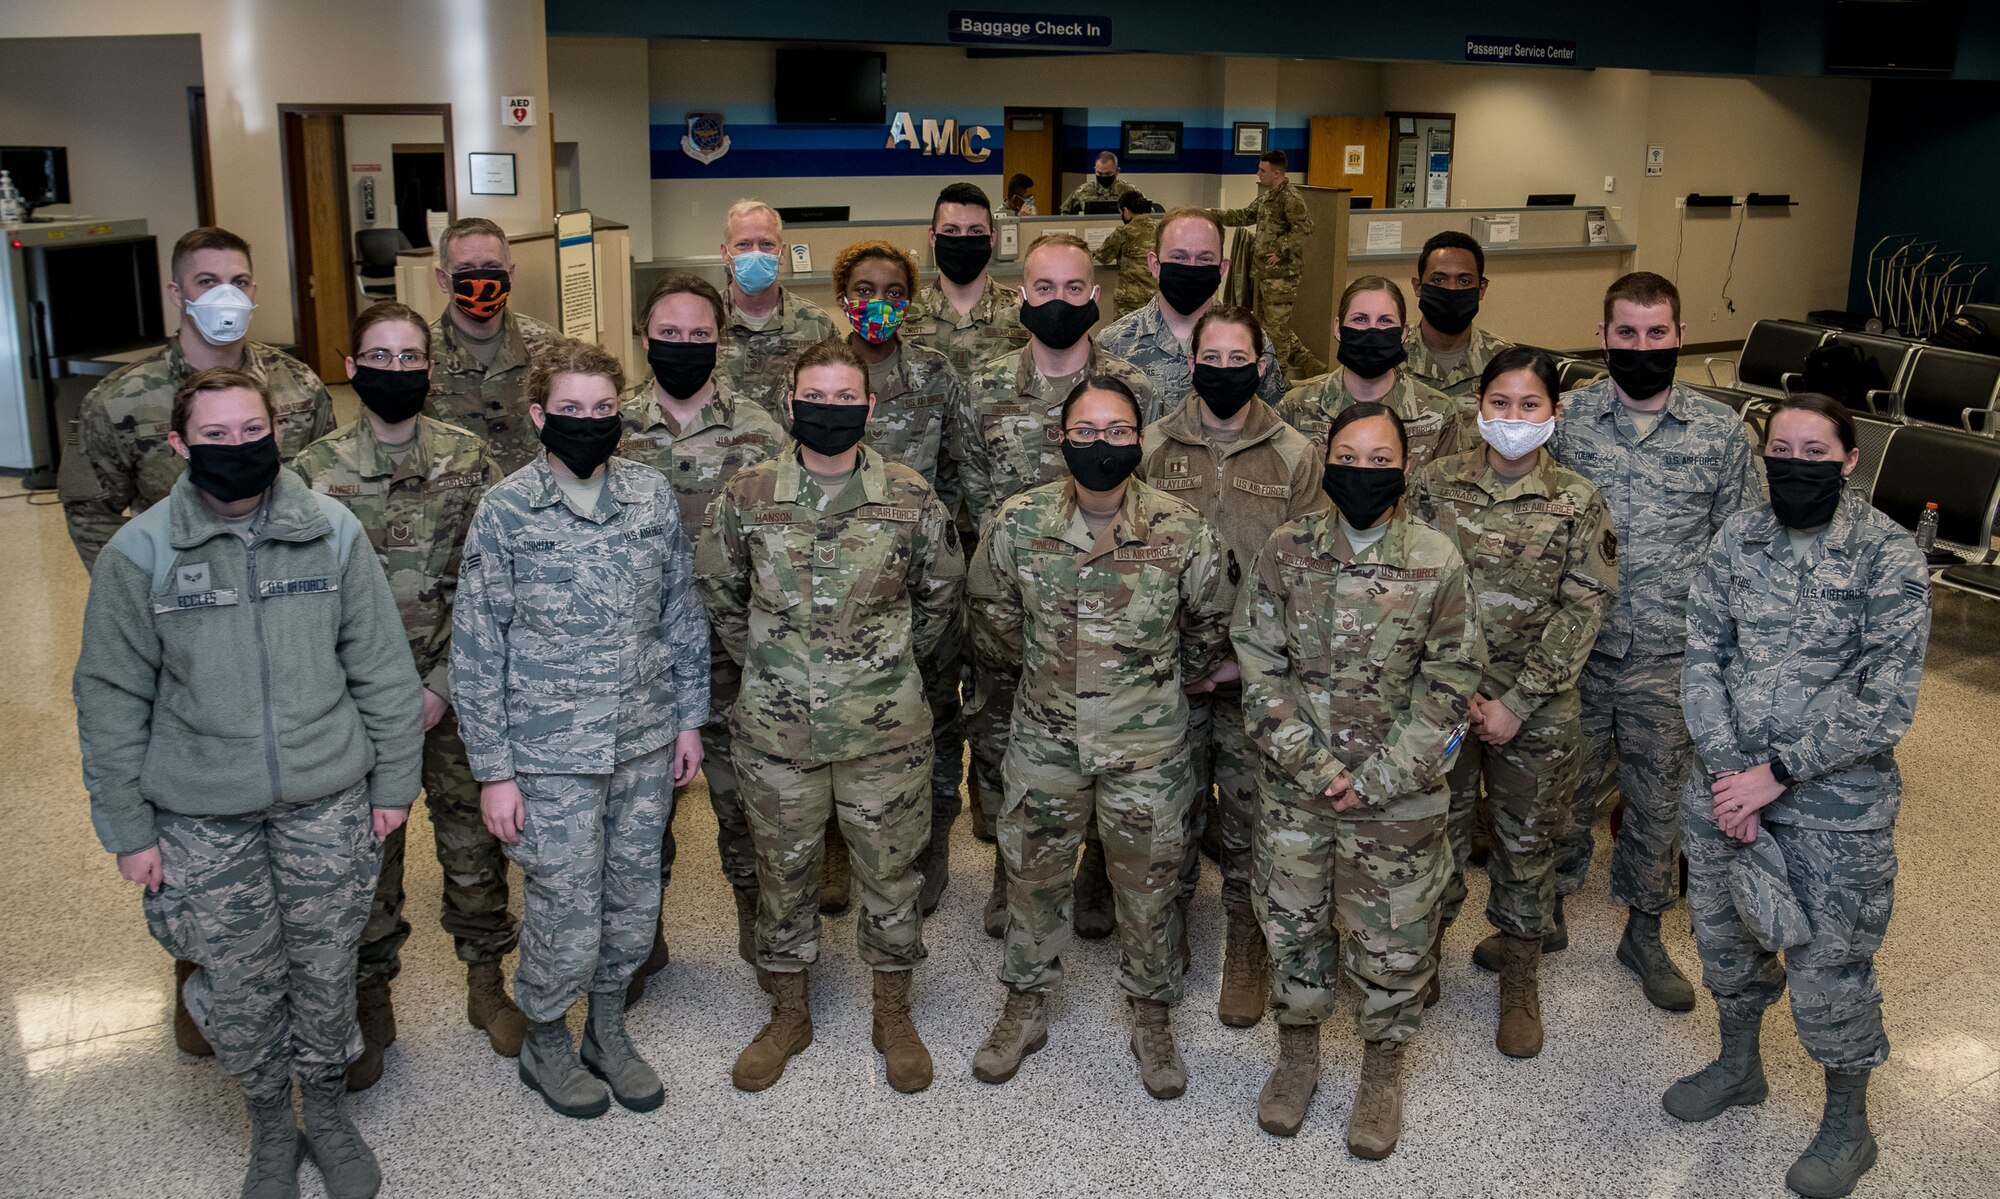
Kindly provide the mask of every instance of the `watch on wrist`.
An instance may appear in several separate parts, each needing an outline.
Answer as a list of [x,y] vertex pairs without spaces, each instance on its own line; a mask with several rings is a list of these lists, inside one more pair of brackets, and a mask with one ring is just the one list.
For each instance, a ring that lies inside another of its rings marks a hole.
[[1781,760],[1773,758],[1769,768],[1773,778],[1783,787],[1789,787],[1793,781],[1793,777],[1791,773]]

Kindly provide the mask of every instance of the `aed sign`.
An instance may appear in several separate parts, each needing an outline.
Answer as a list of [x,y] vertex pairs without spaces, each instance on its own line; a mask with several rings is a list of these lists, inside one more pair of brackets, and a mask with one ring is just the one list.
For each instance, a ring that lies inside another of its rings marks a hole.
[[947,37],[951,42],[1009,46],[1030,45],[1072,47],[1108,47],[1111,43],[1111,20],[1105,16],[1061,14],[973,11],[953,11],[947,12]]
[[955,118],[936,119],[924,118],[919,125],[908,112],[894,113],[884,149],[908,148],[921,150],[922,154],[945,156],[956,154],[973,163],[985,162],[993,154],[990,146],[979,144],[991,140],[991,133],[984,125],[976,125],[960,130]]
[[503,127],[527,127],[535,125],[535,98],[531,96],[502,97],[501,103]]
[[1467,62],[1572,67],[1577,65],[1577,49],[1575,41],[1534,38],[1521,38],[1492,35],[1468,35],[1465,44],[1465,58]]

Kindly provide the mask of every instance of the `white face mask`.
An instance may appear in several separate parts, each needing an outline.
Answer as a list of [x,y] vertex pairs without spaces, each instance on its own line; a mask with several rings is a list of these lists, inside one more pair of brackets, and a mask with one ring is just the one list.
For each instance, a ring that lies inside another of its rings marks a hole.
[[220,346],[234,344],[247,334],[250,315],[255,307],[244,292],[233,284],[222,284],[185,303],[185,310],[202,337],[211,344]]
[[1538,422],[1519,420],[1478,418],[1478,427],[1482,438],[1508,460],[1517,460],[1531,454],[1547,442],[1555,429],[1556,421],[1552,415],[1549,420]]

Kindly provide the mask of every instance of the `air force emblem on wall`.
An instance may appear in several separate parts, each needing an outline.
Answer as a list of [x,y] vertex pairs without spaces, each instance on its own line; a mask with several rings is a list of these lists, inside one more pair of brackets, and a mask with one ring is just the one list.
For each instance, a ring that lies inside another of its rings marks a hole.
[[681,147],[688,156],[704,164],[710,164],[730,151],[731,140],[724,130],[724,115],[715,111],[687,114],[687,132],[681,140]]

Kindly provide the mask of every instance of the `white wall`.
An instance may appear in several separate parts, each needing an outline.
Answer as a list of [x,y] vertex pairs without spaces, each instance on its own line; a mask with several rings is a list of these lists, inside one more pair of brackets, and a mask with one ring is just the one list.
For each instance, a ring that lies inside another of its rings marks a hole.
[[[0,139],[14,145],[58,145],[66,147],[72,203],[37,210],[50,216],[73,215],[120,219],[143,218],[159,244],[162,280],[167,279],[171,248],[180,235],[197,224],[197,203],[186,89],[203,83],[200,40],[192,36],[137,37],[0,39]],[[116,87],[101,86],[103,80],[116,80]]]
[[[443,140],[443,118],[433,115],[364,114],[343,117],[350,232],[368,228],[395,228],[400,222],[395,198],[392,153],[397,144],[440,144]],[[377,204],[376,219],[371,222],[364,217],[361,190],[363,179],[373,179]],[[377,166],[379,171],[356,171],[356,166]]]
[[582,204],[597,216],[629,224],[635,262],[652,259],[654,236],[650,146],[647,42],[640,39],[561,39],[548,42],[550,111],[558,142],[575,143]]

